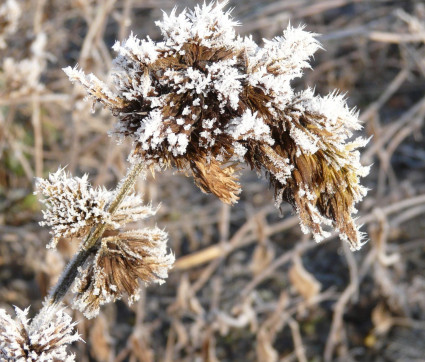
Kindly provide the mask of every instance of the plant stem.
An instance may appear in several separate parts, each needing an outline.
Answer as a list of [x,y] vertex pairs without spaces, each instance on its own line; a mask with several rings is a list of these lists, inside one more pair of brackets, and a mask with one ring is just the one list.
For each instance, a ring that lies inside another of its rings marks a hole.
[[[49,301],[51,304],[60,302],[66,294],[77,276],[78,271],[78,267],[82,266],[89,256],[96,251],[95,245],[102,236],[106,228],[106,224],[98,224],[82,243],[78,251],[63,272],[58,282],[52,290],[50,294]],[[135,183],[139,174],[144,168],[142,164],[138,163],[133,166],[122,181],[118,184],[114,199],[109,205],[108,212],[112,215],[114,214],[123,200]]]

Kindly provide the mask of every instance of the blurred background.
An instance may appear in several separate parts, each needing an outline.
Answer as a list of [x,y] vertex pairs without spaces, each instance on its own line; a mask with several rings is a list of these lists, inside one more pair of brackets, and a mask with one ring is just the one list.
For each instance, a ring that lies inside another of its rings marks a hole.
[[[425,361],[425,45],[425,2],[418,0],[393,1],[331,0],[231,1],[234,17],[242,23],[238,30],[241,35],[252,34],[257,42],[280,35],[290,21],[292,25],[306,24],[306,30],[319,34],[324,50],[318,51],[309,70],[294,85],[298,90],[312,85],[320,95],[336,89],[347,93],[349,105],[358,107],[364,126],[363,135],[374,137],[362,153],[362,164],[373,164],[371,174],[362,181],[371,190],[359,207],[359,220],[370,241],[360,251],[353,253],[335,236],[317,244],[301,232],[297,217],[287,204],[281,214],[274,208],[272,190],[249,169],[244,170],[242,180],[243,191],[239,203],[231,209],[212,196],[203,194],[188,177],[169,171],[139,182],[137,186],[147,201],[162,205],[154,222],[169,232],[169,245],[175,253],[177,261],[166,284],[142,289],[141,300],[129,308],[123,301],[104,307],[98,318],[88,321],[80,314],[70,310],[86,343],[73,345],[78,361]],[[113,117],[98,106],[93,114],[90,102],[84,102],[84,91],[70,83],[61,68],[78,63],[85,71],[107,81],[114,55],[111,46],[133,32],[142,38],[148,35],[156,41],[160,36],[154,22],[162,17],[161,11],[194,6],[197,1],[135,0],[1,0],[0,5],[0,306],[13,314],[12,305],[24,308],[30,305],[32,315],[40,308],[41,302],[78,246],[78,240],[63,240],[56,250],[47,250],[48,230],[39,226],[41,207],[33,193],[34,177],[43,177],[65,165],[75,176],[89,173],[93,184],[113,188],[126,171],[130,142],[119,145],[106,134],[114,123]]]

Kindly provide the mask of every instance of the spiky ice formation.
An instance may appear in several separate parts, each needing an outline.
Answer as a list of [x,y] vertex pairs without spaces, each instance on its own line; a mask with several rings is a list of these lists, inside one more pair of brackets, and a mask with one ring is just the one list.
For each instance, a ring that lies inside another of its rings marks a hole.
[[89,234],[97,225],[104,224],[106,234],[88,250],[88,257],[78,269],[74,290],[74,306],[90,318],[98,314],[100,306],[126,296],[130,303],[138,298],[140,280],[146,284],[155,283],[162,284],[168,276],[168,271],[173,265],[175,258],[173,253],[167,253],[168,234],[157,227],[124,231],[127,224],[137,222],[156,214],[157,208],[143,204],[141,196],[137,194],[131,194],[125,197],[113,214],[108,211],[108,207],[116,194],[103,188],[93,188],[88,181],[88,176],[73,177],[60,168],[57,172],[49,175],[49,179],[37,179],[36,192],[44,197],[42,201],[47,207],[43,212],[45,221],[40,224],[50,226],[53,237],[49,247],[53,247],[61,237],[83,237]]
[[196,183],[204,192],[211,192],[227,203],[237,202],[240,187],[236,173],[238,163],[247,163],[255,170],[264,172],[275,190],[277,205],[283,200],[289,202],[299,214],[303,231],[312,231],[317,242],[329,234],[321,225],[332,225],[350,245],[352,249],[360,249],[362,237],[351,216],[355,211],[354,205],[364,197],[366,189],[359,184],[359,179],[368,173],[368,169],[360,165],[358,148],[368,142],[361,138],[350,141],[354,131],[361,129],[356,111],[348,109],[344,98],[335,92],[323,97],[314,95],[311,89],[296,94],[291,85],[291,80],[302,75],[303,68],[309,67],[309,58],[321,47],[313,34],[290,26],[279,36],[259,47],[250,37],[237,36],[233,27],[238,25],[224,9],[227,1],[219,3],[197,5],[193,11],[173,12],[156,23],[163,36],[163,41],[141,40],[133,35],[123,43],[115,43],[114,50],[118,53],[112,74],[115,86],[112,91],[92,74],[86,76],[80,69],[68,67],[65,71],[72,81],[78,81],[87,89],[88,95],[110,109],[119,118],[113,133],[120,138],[131,137],[135,146],[130,160],[135,163],[141,162],[152,169],[174,166],[183,171],[192,173]]
[[150,206],[143,205],[141,197],[137,195],[127,195],[113,216],[107,211],[107,207],[114,197],[114,192],[99,187],[93,189],[88,180],[88,175],[78,178],[66,173],[65,169],[59,168],[56,172],[50,174],[48,179],[37,178],[36,183],[36,189],[35,193],[41,196],[41,202],[47,207],[43,212],[44,221],[40,222],[40,226],[50,226],[52,237],[49,247],[55,247],[60,238],[79,238],[88,234],[91,228],[99,224],[106,224],[106,230],[115,230],[129,222],[141,220],[156,213]]

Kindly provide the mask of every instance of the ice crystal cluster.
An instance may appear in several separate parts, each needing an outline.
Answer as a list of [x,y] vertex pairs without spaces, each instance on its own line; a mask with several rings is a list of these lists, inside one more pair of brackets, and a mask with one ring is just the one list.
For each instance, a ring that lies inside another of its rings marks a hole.
[[105,207],[113,200],[114,192],[109,191],[102,187],[93,188],[89,183],[87,174],[80,178],[70,175],[61,167],[57,172],[50,174],[48,179],[37,178],[36,183],[36,189],[35,193],[42,197],[40,201],[47,207],[43,211],[44,221],[40,222],[40,226],[50,226],[52,237],[49,247],[55,247],[60,238],[80,238],[88,234],[91,228],[99,224],[105,224],[107,230],[116,230],[126,223],[144,219],[156,213],[150,206],[141,205],[141,198],[137,195],[131,195],[127,196],[112,216]]
[[174,255],[167,252],[167,234],[157,227],[123,231],[126,224],[143,220],[155,214],[157,210],[148,205],[142,204],[140,195],[134,194],[125,197],[116,211],[112,213],[108,212],[108,207],[116,194],[103,188],[93,188],[88,181],[88,176],[78,177],[73,177],[60,168],[57,172],[50,174],[48,179],[38,179],[36,185],[36,193],[43,197],[42,201],[47,209],[43,211],[44,219],[40,224],[50,226],[53,237],[49,247],[54,247],[60,238],[81,238],[87,236],[93,228],[100,224],[105,225],[105,237],[91,250],[91,254],[85,262],[79,269],[74,289],[75,295],[74,306],[90,318],[98,314],[101,305],[127,296],[130,303],[137,299],[139,291],[139,279],[145,283],[163,283],[168,275],[168,271],[174,262]]
[[31,322],[27,317],[29,309],[21,310],[15,306],[16,320],[7,314],[5,310],[0,309],[0,361],[34,362],[61,361],[75,361],[74,355],[67,353],[66,349],[68,345],[81,339],[78,333],[74,331],[75,324],[69,315],[65,313],[63,308],[56,304],[48,306],[46,305],[38,315]]
[[127,137],[132,139],[135,148],[129,160],[157,169],[173,166],[193,176],[197,185],[205,192],[213,193],[226,203],[236,203],[240,189],[236,172],[239,163],[245,163],[267,177],[274,189],[277,205],[284,201],[291,203],[299,215],[303,232],[311,231],[318,241],[329,234],[322,226],[333,226],[344,240],[348,241],[352,249],[360,249],[362,236],[350,215],[356,211],[354,205],[367,193],[358,180],[369,172],[360,164],[358,148],[365,145],[367,141],[362,138],[351,139],[354,131],[361,129],[356,112],[347,107],[344,97],[335,92],[323,97],[315,94],[310,88],[296,93],[291,86],[291,81],[302,75],[303,69],[309,67],[309,60],[320,46],[313,33],[289,26],[281,36],[265,41],[263,46],[257,45],[251,38],[236,35],[235,28],[238,24],[224,8],[227,1],[196,6],[193,11],[173,12],[156,23],[162,32],[163,40],[156,42],[149,38],[139,39],[132,34],[124,43],[117,42],[113,47],[117,54],[112,72],[114,87],[110,88],[92,74],[86,75],[80,69],[68,67],[65,71],[71,80],[83,84],[91,98],[109,108],[118,119],[113,133],[120,139]]

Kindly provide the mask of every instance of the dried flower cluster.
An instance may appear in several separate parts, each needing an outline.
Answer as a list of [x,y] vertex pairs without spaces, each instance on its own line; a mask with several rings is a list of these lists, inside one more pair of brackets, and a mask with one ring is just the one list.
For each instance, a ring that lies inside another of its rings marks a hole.
[[70,344],[81,339],[78,333],[74,331],[75,324],[69,315],[65,313],[63,308],[57,305],[46,305],[38,315],[31,321],[26,318],[29,308],[22,310],[15,307],[17,317],[15,321],[5,310],[0,309],[0,360],[5,361],[30,362],[35,361],[39,362],[56,361],[75,361],[74,355],[68,354],[65,348]]
[[101,246],[97,252],[79,271],[79,276],[74,287],[76,294],[74,305],[77,309],[81,310],[88,319],[97,315],[101,305],[120,299],[126,295],[130,304],[139,298],[139,278],[146,284],[153,282],[162,284],[168,275],[168,270],[174,262],[174,254],[168,254],[166,249],[167,233],[157,228],[137,230],[123,232],[115,236],[102,238]]
[[288,27],[281,35],[259,47],[250,37],[237,37],[234,28],[237,24],[223,8],[228,1],[195,7],[193,11],[173,12],[157,22],[164,38],[160,43],[149,39],[141,40],[133,36],[121,44],[116,42],[114,49],[119,53],[114,62],[113,78],[116,90],[111,90],[92,74],[86,76],[80,69],[67,67],[65,71],[72,81],[78,81],[86,88],[90,97],[108,107],[119,119],[114,131],[119,137],[131,137],[135,143],[131,161],[135,163],[142,162],[152,169],[174,166],[183,171],[192,173],[196,183],[203,191],[213,193],[226,203],[236,203],[240,189],[235,172],[238,163],[244,162],[259,172],[264,172],[274,188],[277,206],[284,200],[292,204],[299,215],[303,231],[312,231],[317,241],[328,235],[321,225],[333,225],[343,239],[349,242],[352,249],[360,249],[362,237],[351,216],[355,211],[354,204],[362,199],[367,190],[359,184],[359,178],[367,174],[369,169],[360,165],[358,148],[365,145],[368,141],[361,138],[349,141],[353,131],[361,129],[356,112],[348,108],[343,97],[335,93],[323,97],[314,95],[311,89],[296,93],[291,86],[291,80],[302,75],[302,69],[309,67],[308,60],[320,46],[314,35],[299,28]]
[[3,58],[0,67],[0,79],[4,84],[4,90],[8,97],[16,98],[44,90],[44,84],[39,80],[46,67],[49,54],[46,53],[47,37],[45,33],[39,33],[32,42],[29,49],[29,56],[19,60],[9,56]]
[[21,15],[21,8],[15,0],[8,0],[0,6],[0,49],[6,48],[6,40],[7,36],[15,32],[18,25],[18,21]]
[[89,183],[87,174],[80,178],[67,174],[64,169],[59,169],[56,173],[50,174],[48,179],[37,179],[36,193],[42,195],[45,199],[41,201],[47,206],[43,212],[45,221],[40,223],[51,227],[53,236],[50,246],[54,247],[61,237],[76,237],[81,238],[87,236],[94,227],[100,224],[105,225],[107,235],[94,247],[90,256],[80,268],[74,287],[75,296],[74,306],[85,314],[89,318],[96,316],[101,305],[120,299],[126,294],[130,303],[137,299],[139,291],[139,279],[146,283],[163,283],[175,259],[172,253],[167,254],[167,234],[158,228],[146,228],[139,230],[121,231],[126,224],[142,220],[155,214],[157,210],[148,205],[142,205],[140,196],[136,194],[126,196],[116,211],[112,215],[108,210],[108,206],[114,198],[114,193],[103,188],[92,188]]

